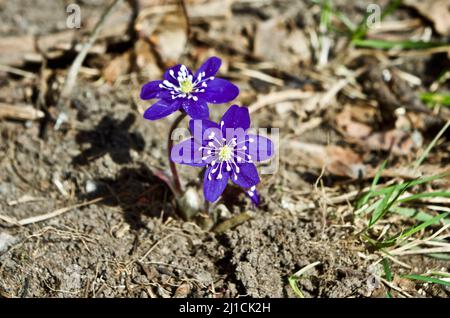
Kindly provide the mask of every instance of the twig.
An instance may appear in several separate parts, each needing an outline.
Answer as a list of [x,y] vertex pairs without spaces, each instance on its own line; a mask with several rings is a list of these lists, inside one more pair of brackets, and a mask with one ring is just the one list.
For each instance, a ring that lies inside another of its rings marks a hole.
[[380,281],[382,282],[389,287],[394,290],[409,298],[413,298],[413,296],[403,290],[399,287],[395,286],[394,284],[388,281],[381,277],[380,276]]
[[434,239],[443,232],[450,227],[450,224],[446,224],[441,228],[429,237],[425,239],[422,240],[418,239],[399,247],[392,250],[388,252],[390,255],[401,255],[405,251],[410,250],[414,247],[424,243],[425,242],[430,241]]
[[11,225],[20,226],[20,225],[16,219],[14,218],[3,215],[0,215],[0,220],[1,220]]
[[272,76],[258,70],[251,69],[247,68],[247,65],[243,64],[234,64],[233,66],[239,69],[240,71],[239,75],[241,76],[244,75],[250,78],[254,78],[274,85],[282,87],[284,85],[284,81],[281,79]]
[[257,111],[265,106],[281,102],[288,100],[293,100],[304,99],[312,97],[315,94],[312,92],[307,92],[299,90],[288,90],[284,91],[276,92],[261,96],[256,102],[249,106],[249,112],[252,113]]
[[2,103],[0,103],[0,118],[8,118],[20,120],[34,120],[39,119],[44,117],[46,115],[41,111],[36,109],[31,105],[13,105]]
[[220,234],[225,232],[230,229],[235,227],[249,220],[253,217],[253,214],[249,212],[243,212],[217,225],[213,230],[214,233]]
[[446,247],[424,248],[420,249],[404,251],[405,252],[396,253],[395,255],[401,256],[408,255],[429,254],[438,253],[450,253],[450,246],[448,246]]
[[96,40],[103,25],[116,6],[124,0],[114,0],[112,4],[107,8],[95,26],[88,40],[84,45],[74,60],[69,70],[62,90],[57,104],[60,112],[59,121],[54,125],[57,130],[62,123],[61,121],[65,121],[66,115],[61,116],[61,114],[65,114],[65,110],[66,102],[70,95],[72,91],[76,81],[80,68],[88,53],[88,52]]
[[[393,262],[403,267],[408,269],[412,269],[413,268],[409,265],[399,260],[392,256],[388,253],[384,251],[381,251],[383,257],[387,257],[388,258]],[[381,262],[381,259],[380,260]]]
[[7,65],[0,65],[0,71],[1,71],[17,75],[27,78],[31,78],[32,79],[36,77],[36,74],[17,68],[12,67]]
[[192,34],[190,18],[188,12],[187,5],[185,1],[186,0],[179,0],[180,4],[181,5],[184,17],[186,20],[186,32],[188,40],[191,40],[193,34]]
[[49,219],[53,218],[77,208],[85,206],[96,203],[105,199],[105,197],[100,197],[89,201],[77,204],[67,207],[61,208],[49,213],[18,220],[6,216],[0,215],[0,219],[3,220],[12,225],[21,226],[29,225],[30,224],[45,221]]
[[162,242],[175,235],[175,233],[171,233],[164,237],[160,240],[153,244],[151,248],[139,259],[139,262],[143,262],[152,251]]
[[11,206],[18,205],[16,204],[26,203],[39,201],[43,201],[47,200],[46,198],[36,197],[34,197],[29,195],[25,195],[16,200],[12,200],[7,202],[8,205]]

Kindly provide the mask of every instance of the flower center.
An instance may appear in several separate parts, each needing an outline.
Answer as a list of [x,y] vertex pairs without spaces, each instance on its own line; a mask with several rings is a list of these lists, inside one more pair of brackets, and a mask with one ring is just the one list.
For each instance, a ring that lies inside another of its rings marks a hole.
[[[223,173],[222,175],[223,168],[232,175],[233,179],[237,181],[240,170],[239,165],[243,163],[253,163],[252,158],[250,154],[246,153],[247,147],[243,144],[247,142],[251,143],[255,140],[252,138],[238,142],[236,137],[228,141],[222,136],[216,137],[215,132],[211,132],[206,140],[208,141],[207,145],[199,147],[197,151],[204,151],[202,159],[203,161],[210,160],[208,164],[211,168],[207,177],[210,181],[213,175],[217,172],[216,180],[223,179]],[[224,125],[224,121],[221,121],[220,126],[222,130]]]
[[[186,66],[182,65],[176,75],[173,69],[169,69],[169,75],[173,80],[166,79],[161,83],[159,85],[160,88],[165,89],[170,91],[171,97],[173,99],[180,98],[184,98],[191,99],[194,101],[198,101],[198,97],[197,94],[204,93],[208,86],[207,82],[214,80],[214,76],[206,77],[205,72],[200,72],[195,79],[190,73]],[[177,84],[172,81],[175,80]]]
[[219,157],[219,161],[228,161],[232,158],[233,152],[233,148],[227,145],[224,145],[220,150],[218,156]]
[[185,79],[185,80],[180,82],[180,89],[182,93],[188,94],[192,92],[194,87],[193,83],[189,79]]

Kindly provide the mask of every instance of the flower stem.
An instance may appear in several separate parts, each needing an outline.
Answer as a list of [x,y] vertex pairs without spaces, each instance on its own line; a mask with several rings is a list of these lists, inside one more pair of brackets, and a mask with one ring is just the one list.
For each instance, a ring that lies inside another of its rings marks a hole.
[[180,180],[176,166],[176,165],[171,159],[171,150],[173,146],[172,134],[173,132],[178,126],[182,120],[186,117],[186,113],[181,113],[175,120],[172,125],[169,132],[168,139],[168,144],[167,148],[168,150],[168,154],[169,164],[173,179],[174,190],[178,193],[175,194],[179,195],[182,193],[182,189]]
[[209,200],[208,202],[205,198],[204,209],[204,211],[206,215],[209,215],[210,205]]

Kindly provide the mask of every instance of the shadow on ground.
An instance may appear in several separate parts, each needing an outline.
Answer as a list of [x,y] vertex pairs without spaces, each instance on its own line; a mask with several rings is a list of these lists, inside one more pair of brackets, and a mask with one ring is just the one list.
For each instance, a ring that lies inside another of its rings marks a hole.
[[139,229],[145,226],[143,219],[144,215],[152,217],[162,217],[174,216],[175,207],[172,205],[173,197],[171,191],[165,183],[154,175],[149,168],[142,164],[136,168],[125,168],[121,169],[115,178],[100,178],[92,181],[91,188],[88,194],[81,195],[83,199],[92,199],[103,196],[107,198],[99,203],[110,206],[119,206],[124,214],[125,221],[129,224],[132,229]]
[[86,165],[91,161],[103,156],[109,154],[114,162],[118,164],[123,164],[132,162],[130,150],[142,151],[145,146],[145,142],[141,134],[136,132],[129,131],[136,119],[135,115],[131,113],[122,121],[115,119],[108,115],[104,116],[96,126],[91,130],[81,130],[76,136],[77,143],[81,145],[90,143],[90,147],[85,150],[79,155],[73,158],[73,164],[78,165]]

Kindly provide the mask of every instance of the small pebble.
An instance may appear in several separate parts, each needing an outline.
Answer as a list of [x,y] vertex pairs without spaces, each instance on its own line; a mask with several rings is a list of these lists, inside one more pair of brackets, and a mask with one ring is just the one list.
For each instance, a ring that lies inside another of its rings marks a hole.
[[97,186],[95,182],[91,180],[87,180],[85,186],[85,191],[88,193],[92,193],[96,191],[97,190]]
[[7,251],[8,248],[17,241],[17,238],[7,233],[3,232],[1,233],[0,234],[0,254]]

